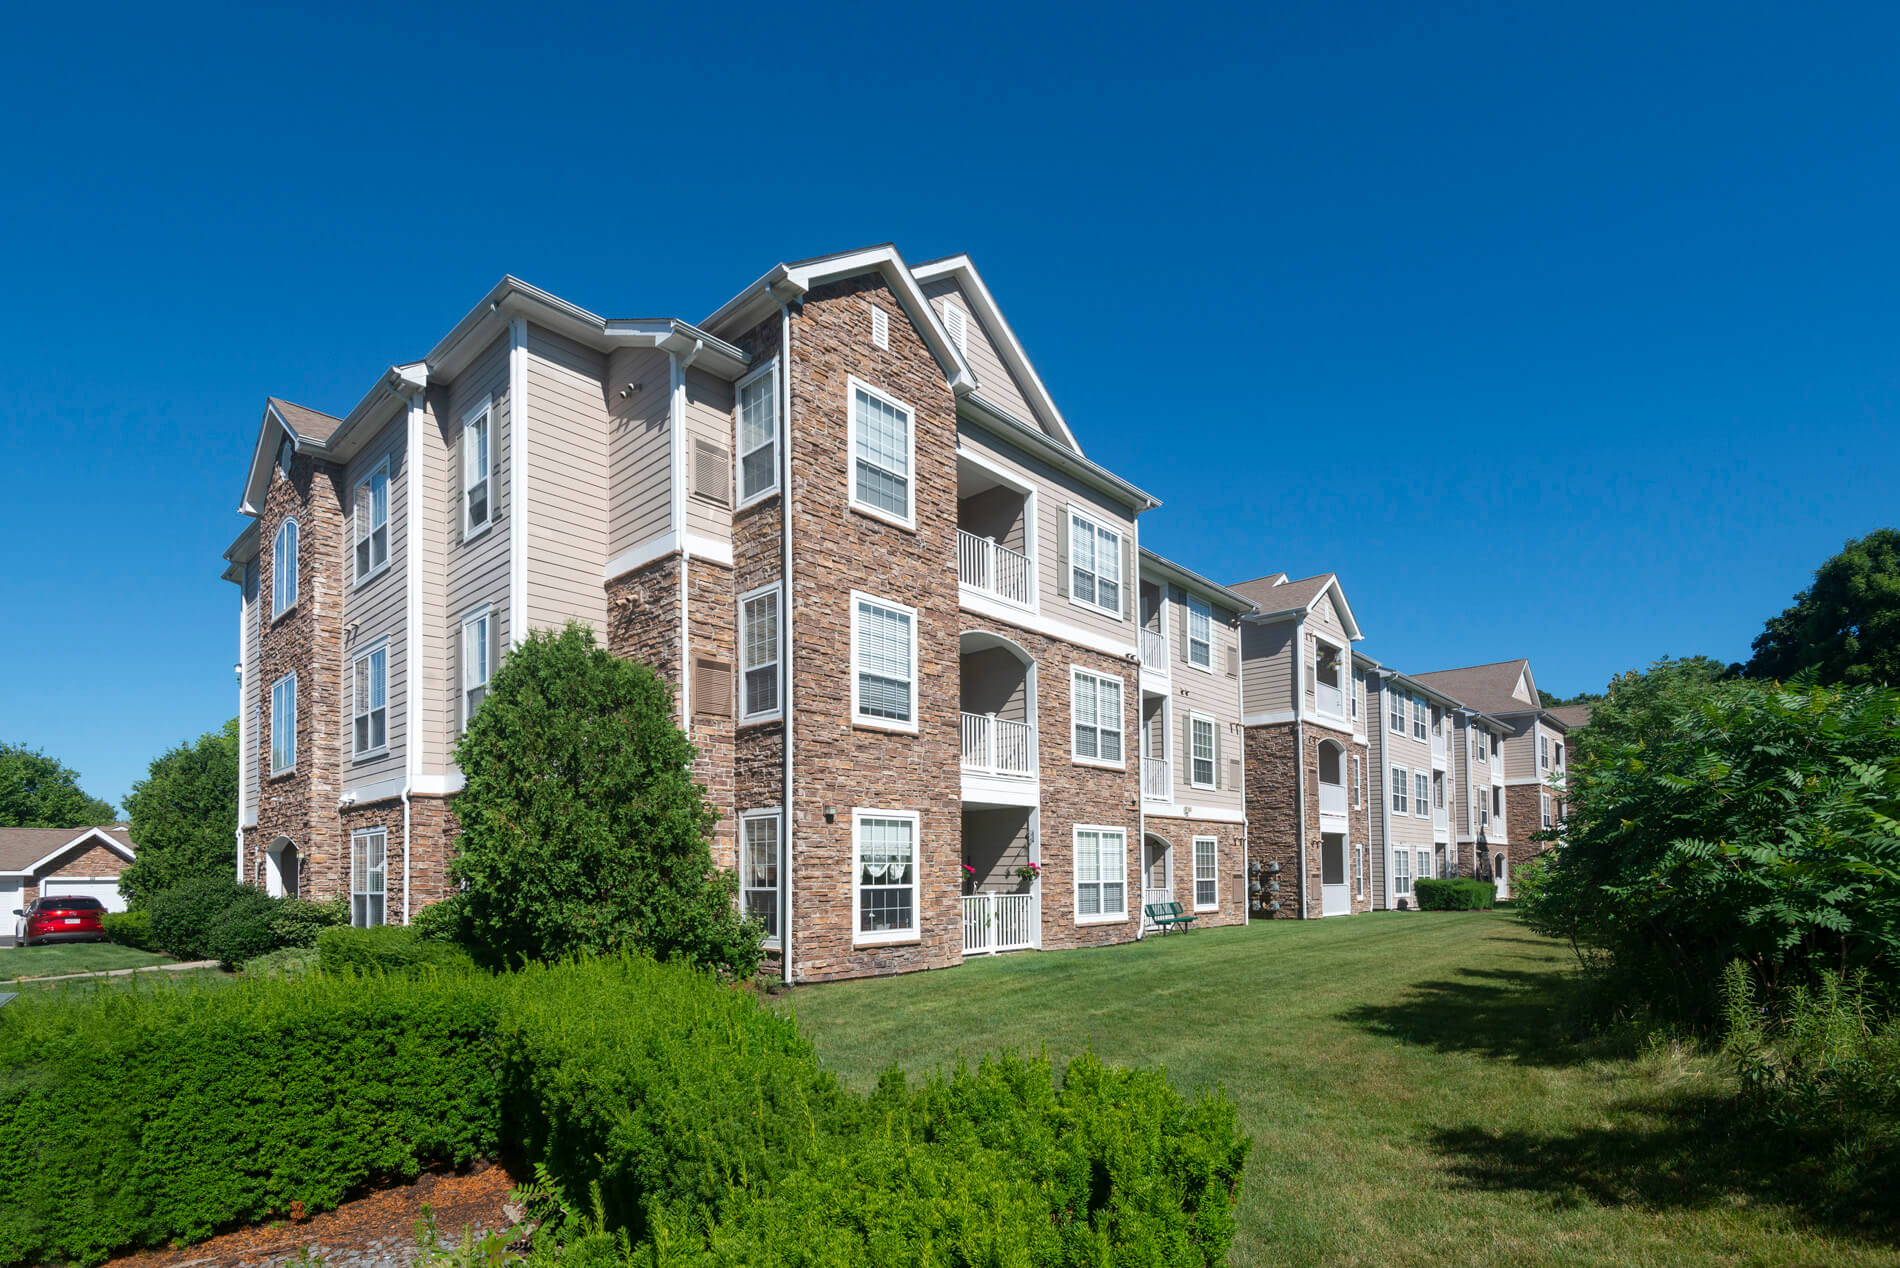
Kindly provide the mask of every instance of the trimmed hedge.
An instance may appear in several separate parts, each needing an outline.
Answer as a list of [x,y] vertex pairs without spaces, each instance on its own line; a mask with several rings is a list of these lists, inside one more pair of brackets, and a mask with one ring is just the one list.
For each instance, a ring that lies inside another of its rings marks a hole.
[[1464,910],[1491,910],[1496,904],[1496,885],[1467,878],[1425,879],[1414,881],[1413,892],[1419,910],[1459,911]]
[[147,908],[149,948],[187,960],[216,959],[228,969],[279,949],[314,946],[319,930],[347,921],[347,905],[340,901],[315,902],[286,897],[272,898],[256,887],[222,876],[193,878],[151,898]]
[[321,930],[316,939],[319,963],[324,972],[344,973],[404,972],[424,967],[445,968],[471,967],[473,962],[468,953],[453,943],[425,937],[415,927],[387,926],[360,928],[345,925]]
[[109,912],[102,917],[102,927],[107,936],[114,942],[137,949],[152,951],[158,950],[152,941],[150,913],[142,910],[115,913]]
[[120,1248],[198,1239],[223,1224],[333,1206],[355,1186],[493,1152],[505,1141],[584,1206],[597,1182],[606,1260],[624,1235],[640,1264],[1082,1264],[1205,1265],[1223,1263],[1234,1232],[1232,1206],[1249,1146],[1226,1099],[1182,1100],[1159,1071],[1110,1069],[1087,1055],[1070,1064],[1058,1086],[1048,1063],[1007,1057],[910,1086],[893,1070],[869,1098],[840,1087],[792,1020],[692,969],[628,957],[490,976],[475,972],[241,980],[214,992],[181,983],[15,1003],[0,1036],[0,1265],[70,1257],[93,1263]]

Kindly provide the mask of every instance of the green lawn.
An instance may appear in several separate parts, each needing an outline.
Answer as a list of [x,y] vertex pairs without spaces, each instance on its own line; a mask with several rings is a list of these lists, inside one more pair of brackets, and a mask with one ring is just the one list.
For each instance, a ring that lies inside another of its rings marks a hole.
[[1240,1205],[1233,1263],[1741,1264],[1900,1263],[1895,1245],[1817,1222],[1777,1203],[1786,1177],[1733,1142],[1722,1099],[1725,1079],[1712,1060],[1666,1049],[1626,1058],[1580,1046],[1565,1033],[1570,956],[1501,913],[1378,913],[1344,920],[1263,923],[1098,950],[1006,955],[945,971],[802,988],[783,997],[833,1066],[861,1089],[893,1061],[915,1074],[1008,1046],[1063,1059],[1090,1045],[1107,1061],[1163,1065],[1182,1089],[1221,1084],[1235,1100],[1254,1143]]
[[140,967],[171,962],[171,957],[107,942],[89,942],[0,949],[0,982],[20,978]]

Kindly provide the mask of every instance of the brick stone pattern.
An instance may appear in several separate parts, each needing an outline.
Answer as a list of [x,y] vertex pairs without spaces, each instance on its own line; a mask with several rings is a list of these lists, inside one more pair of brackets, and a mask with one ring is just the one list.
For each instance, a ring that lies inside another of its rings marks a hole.
[[691,770],[705,791],[707,802],[719,815],[711,848],[716,865],[729,868],[737,866],[734,773],[735,717],[739,706],[736,659],[736,610],[732,568],[696,558],[689,562],[687,608],[691,656],[733,666],[734,679],[727,694],[728,711],[718,716],[705,710],[706,701],[694,701],[689,737],[698,750]]
[[[1169,843],[1173,860],[1173,898],[1197,916],[1195,927],[1241,924],[1247,921],[1247,826],[1150,815],[1145,820],[1146,832]],[[1217,836],[1217,907],[1209,912],[1194,909],[1195,886],[1193,838]]]
[[650,665],[672,687],[677,699],[680,683],[680,615],[679,555],[671,554],[629,572],[607,583],[608,615],[607,646],[614,655]]
[[447,897],[454,887],[449,875],[449,864],[459,827],[454,811],[453,797],[412,796],[410,807],[411,850],[409,878],[412,914],[422,907]]
[[[1309,723],[1304,726],[1304,747],[1296,767],[1298,723],[1247,727],[1246,745],[1247,763],[1246,781],[1251,859],[1281,864],[1278,874],[1262,873],[1266,882],[1279,881],[1279,892],[1263,892],[1263,899],[1280,901],[1280,911],[1255,913],[1261,915],[1320,917],[1322,913],[1322,873],[1318,770],[1319,744],[1329,740],[1353,752],[1352,736]],[[1349,799],[1347,877],[1353,879],[1353,846],[1368,850],[1367,868],[1370,873],[1369,806],[1351,808]],[[1354,884],[1350,909],[1353,914],[1372,910],[1372,888],[1368,874],[1363,898]],[[1299,823],[1299,788],[1305,786],[1305,824]],[[1305,840],[1306,872],[1302,881],[1300,867],[1301,839]]]
[[[114,851],[98,845],[94,845],[72,856],[38,877],[28,878],[22,886],[22,910],[39,897],[41,880],[68,877],[99,878],[118,877],[128,865],[128,861]],[[6,921],[0,928],[11,929],[11,909],[0,914]]]
[[[348,894],[347,843],[336,807],[341,788],[342,665],[343,473],[338,467],[297,454],[288,475],[274,465],[260,516],[260,602],[264,616],[259,646],[259,692],[262,708],[252,760],[260,774],[257,825],[244,831],[246,879],[264,885],[267,847],[281,835],[297,845],[301,893],[314,898]],[[272,685],[293,670],[297,676],[296,763],[291,772],[273,777],[270,771]],[[268,616],[274,587],[273,544],[280,524],[293,515],[299,523],[298,581],[296,605],[275,621]]]

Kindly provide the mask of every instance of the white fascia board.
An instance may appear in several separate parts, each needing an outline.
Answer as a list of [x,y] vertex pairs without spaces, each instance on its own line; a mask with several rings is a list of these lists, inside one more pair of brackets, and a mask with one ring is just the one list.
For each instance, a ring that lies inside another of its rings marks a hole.
[[1031,454],[1129,507],[1136,514],[1161,507],[1161,501],[1041,431],[1016,418],[972,392],[958,401],[958,417],[977,426]]
[[966,254],[959,254],[916,267],[911,272],[921,283],[952,275],[974,307],[982,309],[977,315],[987,329],[1000,337],[999,349],[1007,369],[1023,384],[1029,388],[1032,407],[1057,429],[1062,440],[1079,455],[1082,451],[1073,433],[973,263]]
[[1173,581],[1226,608],[1244,615],[1258,611],[1258,605],[1246,597],[1142,546],[1140,553],[1140,561],[1143,571],[1149,571]]
[[31,875],[90,838],[97,838],[99,842],[128,861],[134,860],[135,854],[133,848],[102,829],[96,827],[87,829],[74,838],[17,872],[0,873],[0,875]]

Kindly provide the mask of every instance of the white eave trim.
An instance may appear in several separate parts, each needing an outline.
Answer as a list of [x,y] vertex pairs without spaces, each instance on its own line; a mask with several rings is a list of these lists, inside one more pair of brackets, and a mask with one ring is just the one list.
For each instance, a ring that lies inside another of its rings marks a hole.
[[974,392],[959,400],[959,417],[984,428],[1000,438],[1018,446],[1132,509],[1136,514],[1162,506],[1161,501],[1039,430],[1015,418]]
[[15,877],[29,877],[90,838],[96,837],[101,843],[128,861],[132,861],[135,856],[134,849],[127,843],[118,839],[102,828],[93,827],[87,829],[71,840],[61,845],[23,869],[11,871],[0,871],[0,876]]
[[1139,553],[1139,565],[1150,567],[1152,572],[1242,615],[1258,612],[1258,605],[1246,597],[1142,546]]

